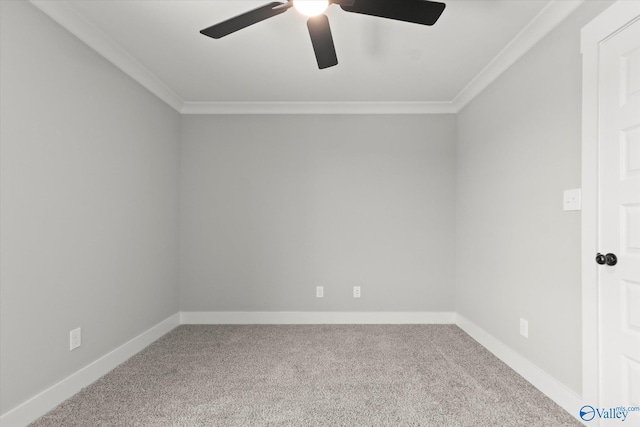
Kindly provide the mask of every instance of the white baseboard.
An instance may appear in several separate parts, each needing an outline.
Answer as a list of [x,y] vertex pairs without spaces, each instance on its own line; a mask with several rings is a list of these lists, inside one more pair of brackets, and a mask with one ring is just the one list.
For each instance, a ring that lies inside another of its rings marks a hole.
[[180,315],[176,313],[168,318],[78,371],[11,410],[0,416],[0,426],[5,427],[23,427],[34,421],[45,414],[58,405],[98,379],[179,325]]
[[484,330],[460,314],[457,314],[456,324],[474,339],[547,396],[568,412],[572,416],[584,424],[579,415],[579,410],[583,405],[581,397],[537,366]]
[[13,409],[0,416],[0,427],[23,427],[35,420],[98,379],[131,357],[180,324],[456,324],[468,334],[551,399],[580,421],[578,412],[582,404],[582,398],[544,371],[466,318],[454,312],[181,312],[173,315],[70,376],[45,390]]
[[455,323],[456,316],[454,312],[180,312],[180,324],[451,324]]

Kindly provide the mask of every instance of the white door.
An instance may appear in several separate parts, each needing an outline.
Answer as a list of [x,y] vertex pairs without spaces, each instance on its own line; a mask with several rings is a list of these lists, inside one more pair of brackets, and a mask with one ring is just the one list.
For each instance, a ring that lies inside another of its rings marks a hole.
[[[599,229],[598,250],[604,255],[611,253],[617,255],[617,264],[598,266],[599,315],[600,406],[605,408],[628,407],[640,406],[640,21],[636,21],[601,44],[599,66],[599,190]],[[630,420],[640,426],[640,413],[629,414]]]

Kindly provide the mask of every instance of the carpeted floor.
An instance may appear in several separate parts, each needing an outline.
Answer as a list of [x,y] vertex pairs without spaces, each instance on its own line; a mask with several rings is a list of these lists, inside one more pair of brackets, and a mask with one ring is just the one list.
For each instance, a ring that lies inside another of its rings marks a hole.
[[346,426],[474,426],[539,426],[548,427],[582,425],[457,327],[449,325],[184,325],[177,328],[37,421],[31,426],[174,426]]

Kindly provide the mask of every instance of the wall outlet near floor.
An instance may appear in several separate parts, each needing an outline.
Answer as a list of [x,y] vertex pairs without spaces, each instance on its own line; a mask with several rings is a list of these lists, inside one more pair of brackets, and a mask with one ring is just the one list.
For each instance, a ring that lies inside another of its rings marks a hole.
[[319,298],[323,298],[324,296],[324,290],[323,286],[316,286],[316,297]]
[[581,210],[581,189],[574,189],[570,190],[565,190],[563,194],[563,210],[568,211],[572,211]]
[[526,338],[528,338],[528,322],[526,319],[520,318],[520,335],[521,335]]
[[360,298],[361,296],[361,290],[360,286],[354,286],[353,289],[353,298]]
[[81,328],[76,328],[78,329],[71,330],[70,333],[70,350],[73,350],[81,346]]

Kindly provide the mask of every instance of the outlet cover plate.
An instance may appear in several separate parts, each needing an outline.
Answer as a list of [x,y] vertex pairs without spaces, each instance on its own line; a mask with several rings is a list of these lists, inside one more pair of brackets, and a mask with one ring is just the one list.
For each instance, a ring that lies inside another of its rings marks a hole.
[[81,346],[81,328],[77,328],[71,331],[70,332],[70,350],[73,350]]
[[523,337],[528,338],[528,322],[526,319],[520,318],[520,333]]
[[571,190],[565,190],[563,196],[564,197],[563,204],[563,211],[574,211],[581,210],[581,189],[573,189]]

